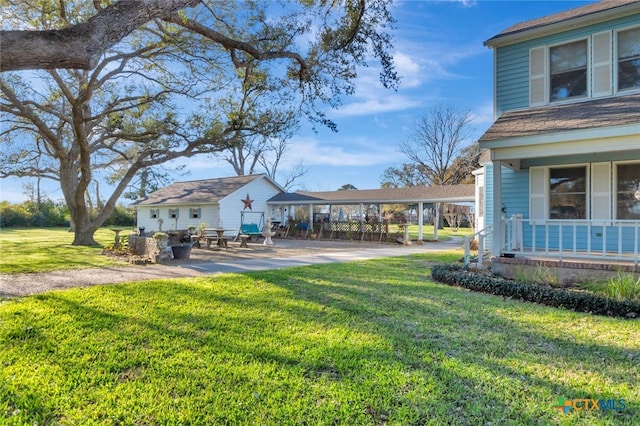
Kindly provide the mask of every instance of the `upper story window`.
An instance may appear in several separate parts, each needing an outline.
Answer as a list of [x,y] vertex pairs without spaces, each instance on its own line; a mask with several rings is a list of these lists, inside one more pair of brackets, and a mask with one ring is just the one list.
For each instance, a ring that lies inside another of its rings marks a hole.
[[617,40],[618,42],[617,50],[618,54],[618,91],[629,89],[640,88],[640,27],[628,30],[619,32]]
[[587,95],[587,40],[582,40],[574,42],[556,46],[550,48],[550,100],[554,101]]

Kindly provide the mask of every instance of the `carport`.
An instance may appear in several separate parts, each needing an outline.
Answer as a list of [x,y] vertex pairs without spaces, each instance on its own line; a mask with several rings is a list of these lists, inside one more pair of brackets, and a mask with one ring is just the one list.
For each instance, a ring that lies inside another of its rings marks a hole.
[[[420,186],[405,188],[389,188],[365,190],[347,190],[320,192],[311,192],[303,191],[292,193],[280,193],[268,200],[267,204],[272,218],[281,223],[285,223],[289,213],[294,211],[295,206],[304,206],[308,208],[309,220],[313,220],[315,207],[329,208],[329,219],[334,216],[333,206],[356,205],[359,209],[359,218],[360,222],[365,222],[364,206],[373,205],[391,205],[395,204],[412,205],[417,205],[418,233],[418,240],[423,241],[424,209],[425,205],[431,204],[435,205],[436,223],[438,219],[438,203],[475,203],[475,186],[471,184],[462,184],[460,185],[438,186],[429,187]],[[435,227],[434,236],[437,241],[437,227]]]

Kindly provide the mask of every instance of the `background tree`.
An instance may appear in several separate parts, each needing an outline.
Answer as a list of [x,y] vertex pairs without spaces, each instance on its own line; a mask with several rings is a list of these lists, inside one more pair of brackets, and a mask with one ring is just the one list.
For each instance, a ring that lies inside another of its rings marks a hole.
[[449,169],[450,181],[459,184],[473,184],[475,180],[472,172],[480,168],[480,163],[479,165],[481,151],[480,150],[479,143],[476,141],[471,144],[461,149],[458,155],[454,160]]
[[[287,93],[281,93],[279,82],[272,79],[267,72],[252,67],[242,70],[242,81],[237,94],[233,93],[223,102],[235,105],[240,114],[235,118],[243,122],[247,120],[262,123],[254,134],[247,134],[234,145],[214,155],[231,165],[238,176],[263,172],[279,183],[286,190],[292,187],[297,179],[306,174],[306,169],[300,161],[283,174],[280,167],[289,150],[289,145],[288,141],[299,128],[299,119],[294,108],[296,102],[292,99],[286,99]],[[283,107],[277,111],[271,103],[273,99],[279,99]]]
[[345,184],[338,188],[338,191],[347,190],[357,190],[357,189],[354,185],[350,184]]
[[[457,184],[461,182],[466,175],[463,171],[453,170],[454,163],[463,148],[470,144],[471,118],[469,110],[461,110],[449,105],[440,104],[430,110],[429,115],[423,117],[416,123],[409,140],[401,143],[399,149],[410,161],[411,165],[422,173],[427,184],[435,186]],[[466,162],[458,162],[459,165],[466,165]]]
[[[399,168],[390,168],[385,171],[382,177],[384,184],[396,187],[407,187],[419,185],[435,186],[460,184],[473,182],[473,176],[471,172],[479,167],[479,157],[480,153],[478,142],[470,143],[471,125],[470,110],[462,110],[446,104],[439,104],[430,110],[429,114],[418,120],[409,139],[401,143],[399,149],[410,160]],[[440,204],[438,208],[439,212],[439,220],[438,227],[442,229],[443,221],[444,206]],[[459,211],[453,206],[447,206],[448,211]]]
[[[3,131],[0,176],[36,177],[58,180],[75,226],[74,245],[95,245],[93,234],[115,208],[116,202],[139,171],[175,160],[230,148],[251,136],[269,134],[268,123],[243,112],[236,102],[220,101],[229,98],[237,78],[267,62],[271,66],[262,68],[277,89],[268,100],[274,114],[293,108],[313,122],[335,128],[322,111],[323,105],[338,106],[343,96],[353,93],[357,69],[373,56],[380,60],[382,85],[395,88],[397,81],[390,54],[391,39],[386,30],[392,23],[387,0],[289,3],[259,2],[202,2],[162,0],[119,1],[102,9],[100,1],[29,0],[6,3],[4,25],[43,31],[2,31],[2,70],[40,68],[47,72],[2,73],[0,111],[7,117]],[[125,169],[100,211],[92,216],[86,193],[94,181],[104,181],[118,166]],[[61,52],[58,62],[40,48],[16,66],[16,43],[24,41],[23,49],[38,38],[54,46],[68,39],[68,53]],[[56,70],[57,66],[76,67],[77,41],[89,51],[86,69]],[[95,28],[111,31],[106,44],[95,47],[85,35],[105,36]],[[106,10],[120,17],[104,21]],[[35,140],[43,141],[40,153],[35,148]],[[173,12],[196,3],[201,7]],[[37,167],[34,159],[44,153]],[[131,10],[130,3],[141,7]]]
[[428,185],[427,173],[424,167],[420,164],[406,163],[399,168],[391,167],[386,169],[381,177],[382,179],[381,187],[386,188],[400,188],[418,186],[424,186]]

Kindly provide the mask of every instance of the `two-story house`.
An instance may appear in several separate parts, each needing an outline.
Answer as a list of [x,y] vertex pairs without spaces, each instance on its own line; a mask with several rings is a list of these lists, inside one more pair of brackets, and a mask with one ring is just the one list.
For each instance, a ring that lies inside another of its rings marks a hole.
[[622,261],[630,262],[637,270],[640,239],[640,0],[607,0],[513,25],[484,43],[494,51],[494,123],[480,139],[480,147],[488,151],[487,160],[478,178],[487,248],[494,257],[540,258],[564,261],[571,258],[583,258],[606,264]]

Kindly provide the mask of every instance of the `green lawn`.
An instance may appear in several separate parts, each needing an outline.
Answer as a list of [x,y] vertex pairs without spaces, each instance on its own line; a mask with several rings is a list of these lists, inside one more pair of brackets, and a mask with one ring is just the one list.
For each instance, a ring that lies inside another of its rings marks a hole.
[[107,228],[100,228],[93,237],[101,245],[92,247],[80,247],[71,245],[74,235],[65,228],[31,228],[27,229],[9,228],[0,228],[0,247],[2,251],[0,258],[0,273],[27,273],[66,269],[76,269],[112,265],[117,263],[108,257],[100,255],[104,246],[113,244],[115,234]]
[[[165,280],[60,291],[0,302],[0,424],[262,424],[419,425],[640,424],[640,322],[580,314],[471,292],[431,282],[427,263],[434,258],[455,260],[461,253],[424,255],[237,275],[230,274],[198,279]],[[559,398],[625,399],[625,411],[571,411],[567,416],[554,408]]]
[[[453,236],[457,236],[462,237],[473,234],[473,228],[459,228],[457,231],[452,228],[445,227],[444,229],[438,229],[438,241],[445,241],[449,239]],[[434,225],[423,225],[423,241],[429,241],[434,240]],[[418,238],[418,225],[409,225],[409,238],[415,240]],[[403,234],[404,231],[400,229],[397,225],[391,224],[389,227],[389,234],[394,233]]]

